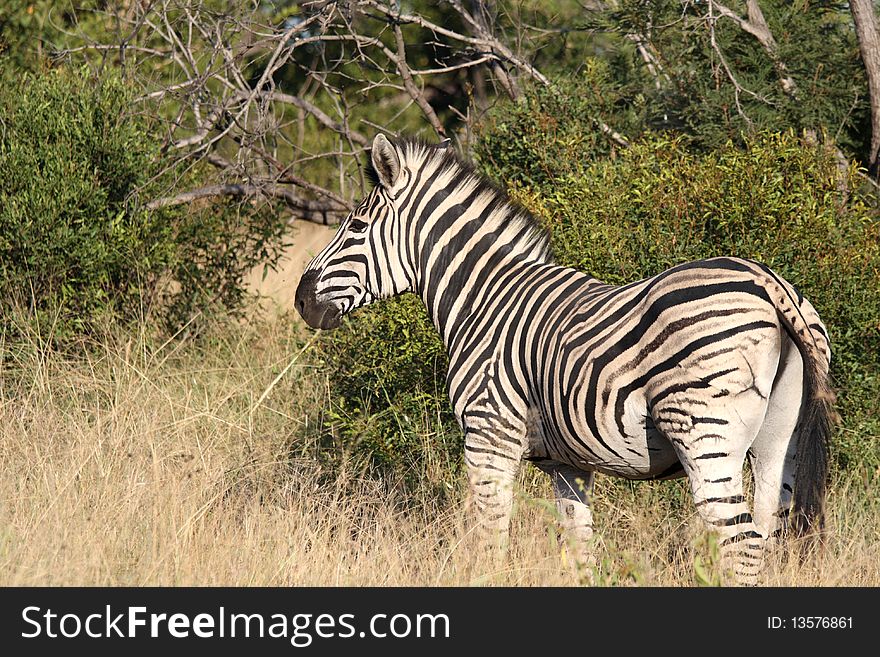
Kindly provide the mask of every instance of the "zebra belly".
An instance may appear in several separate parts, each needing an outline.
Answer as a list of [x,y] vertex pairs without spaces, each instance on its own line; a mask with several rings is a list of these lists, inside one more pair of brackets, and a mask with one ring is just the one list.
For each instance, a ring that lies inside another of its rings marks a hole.
[[589,420],[584,413],[551,413],[543,412],[535,414],[535,421],[540,417],[540,430],[532,432],[526,457],[530,460],[551,460],[589,471],[595,471],[631,479],[649,479],[682,476],[683,470],[672,444],[655,426],[647,411],[647,403],[630,400],[623,405],[623,420],[626,431],[621,434],[615,421],[612,426]]

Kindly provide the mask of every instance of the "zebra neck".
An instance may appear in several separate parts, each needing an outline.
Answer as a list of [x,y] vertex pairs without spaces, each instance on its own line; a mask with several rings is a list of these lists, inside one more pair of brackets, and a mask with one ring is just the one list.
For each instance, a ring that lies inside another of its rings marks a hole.
[[509,241],[508,231],[491,232],[470,242],[465,248],[458,249],[454,247],[442,250],[434,257],[427,260],[428,267],[422,270],[418,290],[436,328],[447,346],[462,324],[481,310],[488,307],[505,286],[505,282],[534,267],[547,265],[533,251],[514,241]]
[[439,173],[427,176],[423,182],[415,184],[402,201],[400,209],[408,235],[404,257],[408,269],[413,272],[413,286],[423,299],[436,327],[447,344],[450,330],[476,309],[485,297],[479,293],[491,288],[493,280],[515,267],[550,261],[547,237],[539,229],[534,219],[521,209],[510,204],[505,196],[465,169],[449,167]]

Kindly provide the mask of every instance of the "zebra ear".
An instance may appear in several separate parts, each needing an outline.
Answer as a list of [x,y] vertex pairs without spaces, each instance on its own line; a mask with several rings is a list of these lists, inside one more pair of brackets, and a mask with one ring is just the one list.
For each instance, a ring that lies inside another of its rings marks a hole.
[[389,190],[397,181],[400,171],[400,160],[394,148],[388,139],[381,133],[375,137],[372,145],[371,158],[372,164],[378,178],[380,184]]

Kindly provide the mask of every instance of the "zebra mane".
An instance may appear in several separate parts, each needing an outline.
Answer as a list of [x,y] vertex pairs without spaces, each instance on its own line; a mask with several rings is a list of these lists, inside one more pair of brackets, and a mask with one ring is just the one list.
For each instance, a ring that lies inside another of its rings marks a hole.
[[[409,167],[413,172],[426,168],[433,168],[437,173],[444,172],[453,176],[448,188],[454,189],[467,184],[475,195],[486,195],[490,200],[485,213],[487,222],[498,232],[507,229],[518,230],[524,234],[519,244],[530,251],[540,253],[543,261],[551,261],[549,235],[528,210],[510,198],[507,192],[476,169],[472,163],[460,157],[452,146],[430,143],[418,137],[407,136],[393,139],[392,142],[403,155],[403,165]],[[367,158],[367,176],[374,186],[378,184],[378,174],[373,168],[371,158]]]

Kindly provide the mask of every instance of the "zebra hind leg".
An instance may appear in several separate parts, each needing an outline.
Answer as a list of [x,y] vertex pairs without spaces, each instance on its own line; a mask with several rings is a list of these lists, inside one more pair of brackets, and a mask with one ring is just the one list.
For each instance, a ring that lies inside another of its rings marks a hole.
[[767,548],[774,548],[780,534],[785,530],[787,517],[791,507],[795,473],[798,422],[803,395],[803,362],[799,352],[789,340],[773,386],[765,419],[758,434],[749,451],[750,462],[755,489],[754,498],[754,517],[758,532],[765,538]]
[[742,470],[747,450],[752,441],[763,418],[764,405],[752,401],[752,405],[734,404],[716,408],[713,416],[707,416],[707,408],[700,406],[692,409],[679,405],[673,415],[667,407],[654,413],[655,424],[672,443],[686,472],[697,511],[708,529],[718,535],[722,570],[733,573],[735,582],[744,585],[755,585],[763,566],[764,539],[759,532],[744,494]]

